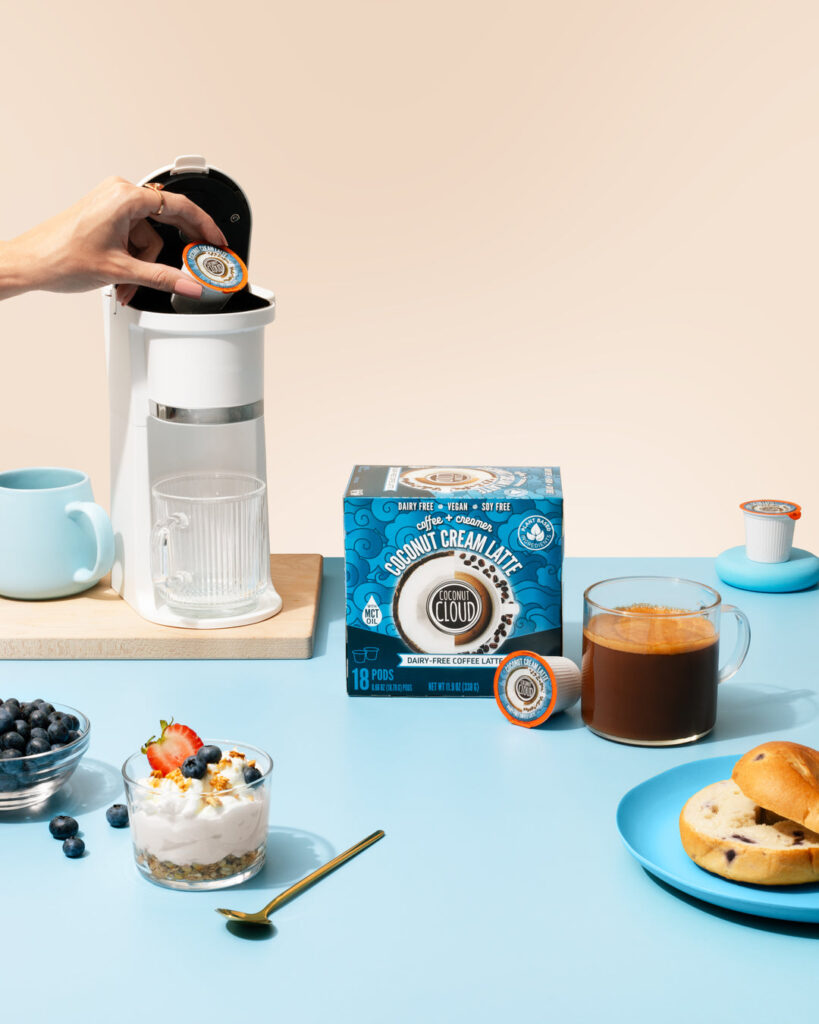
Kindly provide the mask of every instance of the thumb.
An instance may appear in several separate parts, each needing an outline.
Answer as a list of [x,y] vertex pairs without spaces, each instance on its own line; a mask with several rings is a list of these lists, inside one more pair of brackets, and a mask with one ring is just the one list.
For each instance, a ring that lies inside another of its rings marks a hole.
[[134,284],[166,292],[173,292],[190,298],[200,298],[203,287],[182,271],[164,264],[146,262],[129,256],[122,264],[122,271],[116,284]]

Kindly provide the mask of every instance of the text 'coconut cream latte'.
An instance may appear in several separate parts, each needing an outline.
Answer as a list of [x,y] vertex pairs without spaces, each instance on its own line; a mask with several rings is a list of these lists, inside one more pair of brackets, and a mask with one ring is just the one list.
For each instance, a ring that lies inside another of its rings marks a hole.
[[352,695],[395,696],[493,695],[494,673],[506,654],[523,649],[545,656],[561,654],[563,502],[559,468],[552,467],[356,466],[344,499],[347,594],[347,688]]

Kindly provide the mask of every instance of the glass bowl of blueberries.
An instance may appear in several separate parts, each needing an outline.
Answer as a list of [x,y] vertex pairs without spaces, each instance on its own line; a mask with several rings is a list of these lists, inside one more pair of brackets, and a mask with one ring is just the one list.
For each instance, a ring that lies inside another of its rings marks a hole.
[[74,772],[88,746],[90,723],[85,715],[73,708],[39,699],[22,702],[13,697],[0,701],[0,811],[32,807],[41,804],[65,784]]

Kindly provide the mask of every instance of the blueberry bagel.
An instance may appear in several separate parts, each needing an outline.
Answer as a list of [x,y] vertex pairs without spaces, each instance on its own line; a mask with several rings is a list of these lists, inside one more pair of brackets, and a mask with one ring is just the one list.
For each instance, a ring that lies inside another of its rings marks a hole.
[[764,744],[744,755],[734,768],[731,779],[713,783],[692,796],[682,809],[679,824],[683,847],[692,860],[704,869],[733,881],[779,886],[819,882],[819,835],[810,826],[819,827],[819,753],[797,744],[778,741]]
[[757,803],[781,816],[798,822],[815,832],[819,832],[819,752],[809,747],[786,741],[771,741],[758,746],[744,755],[733,768],[732,777],[743,793]]

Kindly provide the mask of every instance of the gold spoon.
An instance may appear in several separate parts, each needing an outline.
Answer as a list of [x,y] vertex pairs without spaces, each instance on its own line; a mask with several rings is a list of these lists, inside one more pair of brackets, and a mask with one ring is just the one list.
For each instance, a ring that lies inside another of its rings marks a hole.
[[378,830],[332,859],[277,896],[258,912],[250,913],[222,908],[216,908],[218,913],[223,915],[231,921],[254,925],[270,925],[269,917],[271,913],[348,860],[385,836],[384,830]]

